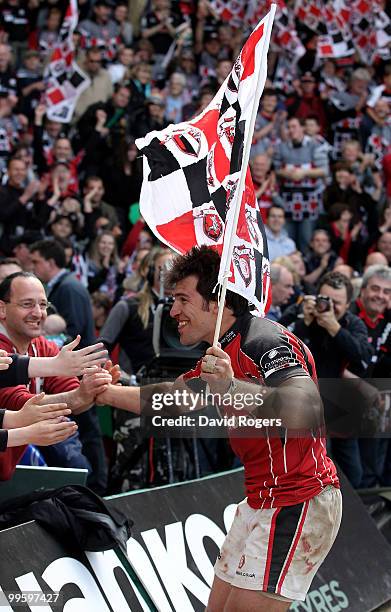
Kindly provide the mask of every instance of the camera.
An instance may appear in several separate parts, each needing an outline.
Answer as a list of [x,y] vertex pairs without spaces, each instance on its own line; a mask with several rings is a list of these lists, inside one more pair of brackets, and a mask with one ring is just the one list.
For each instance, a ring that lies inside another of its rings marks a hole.
[[176,377],[193,368],[199,359],[203,356],[208,345],[203,342],[195,345],[187,346],[181,344],[179,335],[177,322],[170,316],[170,312],[173,302],[173,298],[161,298],[156,308],[153,324],[153,343],[154,351],[156,356],[146,369],[145,374],[150,377],[164,378],[165,377]]
[[323,313],[329,311],[331,308],[331,300],[328,296],[318,295],[315,301],[316,309],[318,313]]

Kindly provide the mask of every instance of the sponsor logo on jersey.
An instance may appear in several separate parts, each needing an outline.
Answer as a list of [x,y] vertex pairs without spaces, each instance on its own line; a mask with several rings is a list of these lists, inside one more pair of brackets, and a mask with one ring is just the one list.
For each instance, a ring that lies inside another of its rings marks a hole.
[[281,345],[265,352],[262,356],[260,362],[261,369],[265,378],[278,371],[285,368],[294,366],[299,364],[290,347]]

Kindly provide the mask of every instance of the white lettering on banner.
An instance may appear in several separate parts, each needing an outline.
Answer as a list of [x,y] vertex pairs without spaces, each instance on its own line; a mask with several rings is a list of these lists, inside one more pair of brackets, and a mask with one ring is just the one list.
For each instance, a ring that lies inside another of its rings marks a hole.
[[122,612],[129,607],[121,589],[120,589],[114,573],[115,568],[119,567],[123,570],[126,577],[142,608],[145,612],[149,612],[150,609],[138,591],[133,581],[121,563],[117,555],[113,550],[101,552],[85,552],[99,583],[108,599],[113,612]]
[[186,540],[190,550],[191,555],[201,574],[211,588],[214,577],[213,564],[206,553],[203,541],[205,537],[210,538],[216,545],[219,551],[225,538],[223,531],[210,519],[204,515],[198,514],[193,514],[186,519],[185,530]]
[[62,587],[70,583],[76,584],[82,592],[83,597],[76,597],[67,601],[63,609],[63,612],[94,612],[110,612],[94,578],[91,574],[87,567],[77,560],[69,557],[62,557],[52,562],[43,573],[42,577],[47,583],[53,591],[60,591]]
[[142,581],[151,598],[160,612],[173,612],[173,610],[167,599],[158,577],[157,576],[149,558],[142,545],[133,538],[130,538],[127,543],[127,552],[128,558],[139,579]]
[[224,523],[226,531],[228,532],[232,525],[234,519],[237,506],[237,504],[230,504],[225,508],[223,516]]
[[[42,590],[33,572],[29,572],[19,577],[15,580],[19,587],[22,592],[38,592],[42,593]],[[31,607],[26,603],[25,605],[30,608],[33,612],[52,612],[52,608],[49,604],[35,605]]]
[[289,609],[290,611],[301,612],[341,612],[349,607],[349,600],[343,591],[339,587],[339,583],[334,580],[331,582],[309,592],[304,602],[293,602]]
[[165,527],[165,532],[166,548],[164,545],[156,529],[147,530],[141,534],[162,581],[166,588],[175,610],[183,612],[194,612],[194,609],[184,588],[185,587],[206,606],[208,599],[210,590],[187,566],[186,553],[182,523],[179,522],[170,524]]
[[[206,606],[213,578],[213,565],[214,559],[210,559],[205,549],[205,539],[209,538],[219,549],[224,541],[224,531],[206,515],[195,513],[188,517],[183,528],[182,521],[166,525],[163,540],[155,528],[140,533],[146,547],[132,537],[127,541],[127,552],[130,563],[159,612],[194,612],[194,608],[188,596],[188,592]],[[62,557],[50,563],[42,574],[43,579],[52,591],[60,591],[66,585],[74,585],[79,588],[83,596],[73,597],[64,604],[62,612],[134,612],[134,607],[128,604],[115,574],[115,568],[121,568],[143,611],[149,612],[149,608],[138,588],[113,550],[102,552],[85,552],[92,570],[75,558]],[[290,612],[342,612],[349,607],[349,599],[342,590],[338,581],[333,580],[309,592],[304,602],[292,602]],[[21,591],[43,592],[41,587],[32,571],[15,578]],[[224,524],[228,532],[234,518],[237,504],[228,504],[223,513]],[[189,569],[186,544],[202,579]],[[47,604],[30,608],[32,612],[52,612],[51,606]],[[12,612],[12,608],[6,604],[0,606],[0,612]]]

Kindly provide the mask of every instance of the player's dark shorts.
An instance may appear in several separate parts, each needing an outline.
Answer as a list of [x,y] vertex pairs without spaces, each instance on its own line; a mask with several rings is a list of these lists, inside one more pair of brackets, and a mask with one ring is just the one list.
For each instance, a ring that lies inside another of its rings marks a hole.
[[215,565],[216,576],[238,588],[261,591],[273,597],[295,600],[304,600],[315,575],[331,548],[339,529],[342,512],[342,499],[340,490],[332,486],[327,486],[319,495],[300,504],[286,507],[256,510],[250,507],[245,499],[238,505],[232,525],[227,535]]

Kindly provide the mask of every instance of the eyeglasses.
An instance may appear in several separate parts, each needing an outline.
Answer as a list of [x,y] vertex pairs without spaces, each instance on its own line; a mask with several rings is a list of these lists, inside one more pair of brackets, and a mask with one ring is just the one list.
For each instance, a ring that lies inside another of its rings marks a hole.
[[44,300],[40,301],[32,300],[23,300],[19,302],[14,302],[6,301],[6,303],[8,303],[12,305],[16,305],[24,310],[32,310],[38,305],[41,311],[45,311],[53,305],[49,302]]

